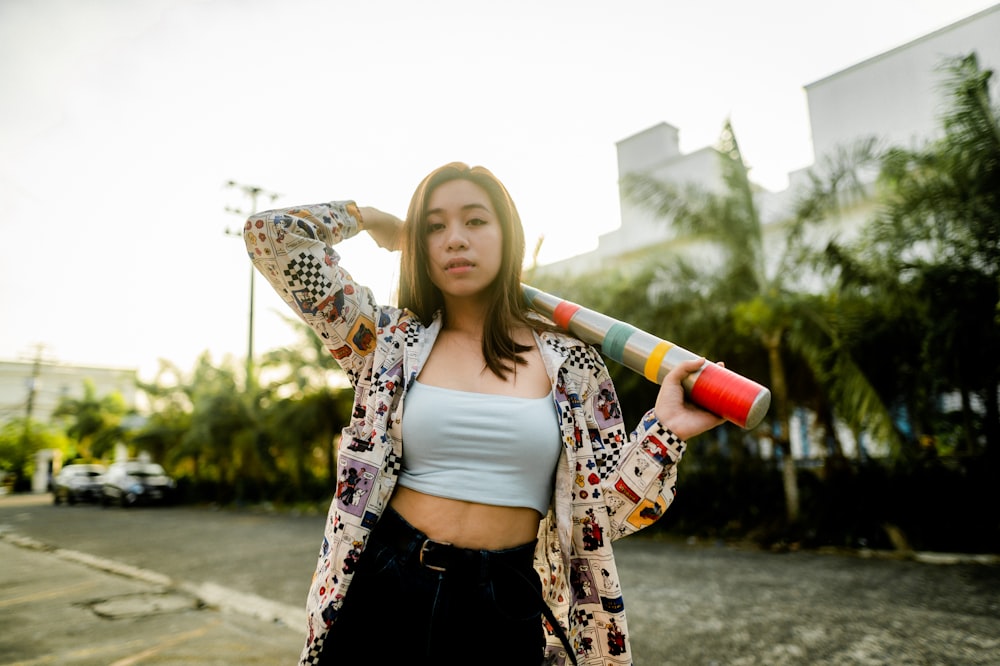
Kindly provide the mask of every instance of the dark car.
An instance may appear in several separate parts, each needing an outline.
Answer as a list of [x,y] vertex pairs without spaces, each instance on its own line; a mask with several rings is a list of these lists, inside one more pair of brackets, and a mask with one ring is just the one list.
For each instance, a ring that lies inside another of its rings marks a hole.
[[101,500],[104,505],[116,503],[124,507],[140,504],[164,504],[173,501],[176,487],[174,479],[170,478],[159,464],[154,463],[130,461],[113,463],[109,467],[103,478],[102,496]]
[[58,505],[63,502],[72,505],[78,502],[96,502],[100,500],[102,495],[102,477],[106,470],[103,465],[95,464],[70,464],[63,467],[52,480],[52,491],[54,504]]

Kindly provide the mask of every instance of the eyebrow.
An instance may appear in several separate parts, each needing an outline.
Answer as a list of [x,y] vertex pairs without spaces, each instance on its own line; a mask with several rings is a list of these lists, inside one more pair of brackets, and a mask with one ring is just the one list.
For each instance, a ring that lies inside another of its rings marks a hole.
[[[472,203],[461,206],[461,211],[476,210],[480,210],[492,214],[492,212],[486,205],[478,203]],[[425,216],[444,213],[444,209],[439,208],[428,210],[425,214]]]

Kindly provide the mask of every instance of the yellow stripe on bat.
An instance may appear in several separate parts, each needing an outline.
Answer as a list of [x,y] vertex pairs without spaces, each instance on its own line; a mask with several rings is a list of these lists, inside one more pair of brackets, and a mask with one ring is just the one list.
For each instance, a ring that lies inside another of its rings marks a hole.
[[659,368],[666,354],[674,345],[665,341],[660,341],[647,358],[644,368],[644,376],[652,382],[657,382]]

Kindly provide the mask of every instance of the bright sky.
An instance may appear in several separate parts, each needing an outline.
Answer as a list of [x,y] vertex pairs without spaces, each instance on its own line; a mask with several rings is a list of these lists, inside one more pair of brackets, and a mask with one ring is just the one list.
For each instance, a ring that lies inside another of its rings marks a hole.
[[[226,207],[249,208],[250,200],[223,184],[233,180],[282,194],[261,208],[349,198],[402,215],[415,186],[428,171],[453,159],[488,166],[506,183],[520,209],[530,246],[544,233],[543,264],[596,248],[598,236],[619,226],[615,143],[662,121],[679,128],[684,153],[714,144],[729,116],[757,181],[776,190],[784,187],[786,174],[812,163],[804,85],[996,4],[994,0],[773,0],[743,1],[453,0],[0,0],[0,226],[0,358],[29,360],[39,344],[48,360],[79,364],[136,367],[149,380],[163,357],[189,371],[201,351],[243,359],[247,346],[249,265],[241,240],[224,234],[243,225]],[[344,265],[385,300],[396,277],[395,260],[364,237],[343,244]],[[292,332],[278,315],[289,312],[261,278],[257,282],[255,349],[258,353],[292,341]]]

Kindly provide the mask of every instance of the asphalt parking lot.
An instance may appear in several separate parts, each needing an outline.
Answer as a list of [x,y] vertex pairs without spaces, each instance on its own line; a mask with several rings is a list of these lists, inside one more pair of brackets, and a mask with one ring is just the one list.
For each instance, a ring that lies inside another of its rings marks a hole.
[[127,666],[135,664],[190,665],[270,665],[294,663],[302,642],[301,632],[273,617],[255,616],[245,610],[214,604],[181,583],[152,572],[124,567],[109,571],[109,561],[70,551],[42,550],[40,545],[8,535],[0,541],[0,592],[0,664],[24,666],[59,664]]
[[[314,560],[324,517],[222,511],[181,507],[160,510],[52,506],[50,497],[0,497],[0,664],[85,664],[121,666],[147,664],[294,664],[302,641],[302,600]],[[924,553],[907,560],[881,553],[769,553],[718,544],[697,544],[632,537],[616,544],[628,610],[634,661],[639,665],[937,665],[1000,664],[1000,565],[997,558]]]

